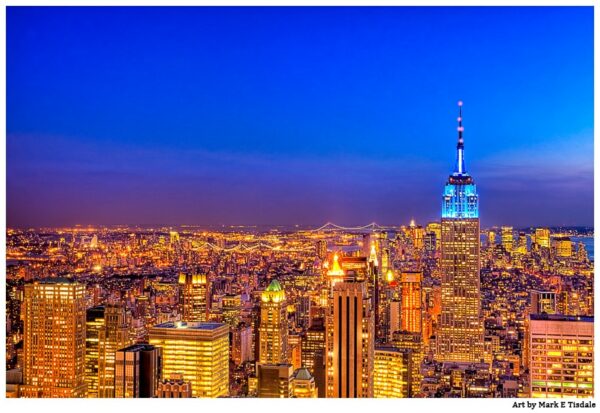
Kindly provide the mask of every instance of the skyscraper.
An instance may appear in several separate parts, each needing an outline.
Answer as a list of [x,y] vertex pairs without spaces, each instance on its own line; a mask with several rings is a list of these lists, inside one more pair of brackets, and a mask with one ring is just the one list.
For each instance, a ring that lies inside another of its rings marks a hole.
[[501,228],[501,241],[502,245],[506,251],[511,252],[513,251],[514,247],[514,242],[513,227],[511,226],[504,226],[502,227]]
[[87,397],[92,398],[98,398],[99,362],[99,350],[100,332],[104,325],[104,307],[99,306],[90,308],[86,312],[86,349],[85,376],[87,387]]
[[171,374],[178,373],[183,375],[183,379],[187,382],[191,382],[193,397],[207,397],[212,398],[229,395],[229,330],[227,325],[218,323],[202,323],[168,322],[151,327],[149,332],[150,344],[161,348],[163,377],[170,377]]
[[374,317],[366,281],[355,281],[349,280],[336,283],[333,287],[333,292],[328,313],[330,320],[327,324],[332,330],[332,334],[328,333],[327,354],[327,398],[356,398],[373,397],[374,328]]
[[401,300],[401,330],[418,333],[422,333],[422,290],[421,286],[422,278],[422,272],[410,272],[406,271],[401,273],[401,280],[400,278],[402,295]]
[[286,363],[288,358],[288,336],[287,315],[286,311],[287,307],[285,293],[278,280],[273,280],[265,291],[261,293],[260,316],[259,339],[259,363],[264,364],[275,364]]
[[182,321],[197,322],[207,321],[207,300],[208,296],[207,283],[207,276],[203,274],[180,273],[178,281],[180,286],[180,301]]
[[483,326],[480,315],[480,239],[479,200],[473,178],[466,172],[464,157],[464,147],[462,117],[462,102],[459,103],[457,158],[455,171],[449,178],[444,190],[442,210],[441,258],[442,280],[442,304],[437,346],[437,358],[444,361],[462,361],[469,362],[478,361],[483,352]]
[[115,384],[115,377],[114,373],[115,367],[115,355],[117,350],[131,344],[129,337],[127,315],[123,306],[109,304],[104,307],[104,322],[99,331],[98,358],[98,397],[103,398],[115,398],[114,388]]
[[115,359],[115,398],[150,398],[155,396],[158,383],[160,376],[160,365],[161,359],[160,352],[160,348],[146,344],[136,344],[120,349],[116,352]]
[[293,379],[293,374],[294,370],[291,364],[281,363],[283,364],[260,364],[257,369],[258,373],[257,377],[258,393],[258,397],[263,398],[290,398],[293,394],[293,389],[292,385]]
[[374,398],[404,398],[409,397],[411,363],[410,350],[402,350],[392,346],[386,347],[377,347],[374,351]]
[[21,393],[23,397],[54,397],[69,398],[86,396],[85,370],[85,355],[86,351],[85,332],[86,317],[85,302],[85,285],[63,278],[56,278],[25,285],[23,306],[24,314],[24,385]]
[[549,248],[550,246],[550,233],[549,229],[545,228],[536,228],[535,233],[535,243],[540,247]]
[[530,319],[530,330],[529,339],[526,344],[529,349],[530,387],[530,397],[535,398],[593,397],[594,393],[594,326],[593,317],[555,315],[541,315],[531,314]]

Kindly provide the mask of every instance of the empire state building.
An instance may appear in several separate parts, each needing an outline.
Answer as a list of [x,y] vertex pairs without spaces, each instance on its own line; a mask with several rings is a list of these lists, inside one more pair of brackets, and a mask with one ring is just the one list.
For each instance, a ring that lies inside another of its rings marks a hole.
[[442,277],[441,318],[437,336],[437,359],[441,361],[470,362],[479,362],[483,357],[483,326],[480,313],[481,302],[480,295],[480,234],[479,201],[474,180],[466,171],[465,167],[462,116],[462,102],[459,102],[457,157],[455,171],[450,175],[446,184],[443,196],[441,228],[441,263]]

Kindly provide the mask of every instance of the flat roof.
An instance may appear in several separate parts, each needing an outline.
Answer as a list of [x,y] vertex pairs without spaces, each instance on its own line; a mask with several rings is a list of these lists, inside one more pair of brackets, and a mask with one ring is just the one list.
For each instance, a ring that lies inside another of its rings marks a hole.
[[573,321],[589,322],[593,323],[595,317],[591,316],[575,316],[569,315],[547,314],[543,313],[541,314],[531,314],[530,316],[531,320],[559,321]]
[[206,330],[214,330],[226,325],[222,323],[200,322],[166,322],[153,326],[154,328],[177,329],[183,329]]

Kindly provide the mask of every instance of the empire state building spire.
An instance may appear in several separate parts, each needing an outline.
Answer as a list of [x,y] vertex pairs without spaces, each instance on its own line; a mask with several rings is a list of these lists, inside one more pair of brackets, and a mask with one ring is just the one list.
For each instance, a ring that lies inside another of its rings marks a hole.
[[457,118],[458,124],[457,130],[458,132],[457,155],[457,162],[456,167],[455,174],[461,175],[466,173],[465,163],[464,158],[464,146],[463,133],[464,129],[462,125],[462,108],[463,102],[459,100],[458,104],[459,108],[459,117]]

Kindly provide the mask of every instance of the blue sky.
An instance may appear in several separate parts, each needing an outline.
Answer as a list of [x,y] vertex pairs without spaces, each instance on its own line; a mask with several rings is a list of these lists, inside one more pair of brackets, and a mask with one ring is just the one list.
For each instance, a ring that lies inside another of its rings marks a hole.
[[479,187],[482,225],[593,225],[593,9],[589,7],[492,7],[264,8],[8,7],[7,16],[7,226],[28,226],[89,224],[318,224],[331,220],[343,224],[385,223],[402,224],[413,218],[422,223],[440,218],[442,188],[455,160],[457,100],[463,100],[467,168]]

